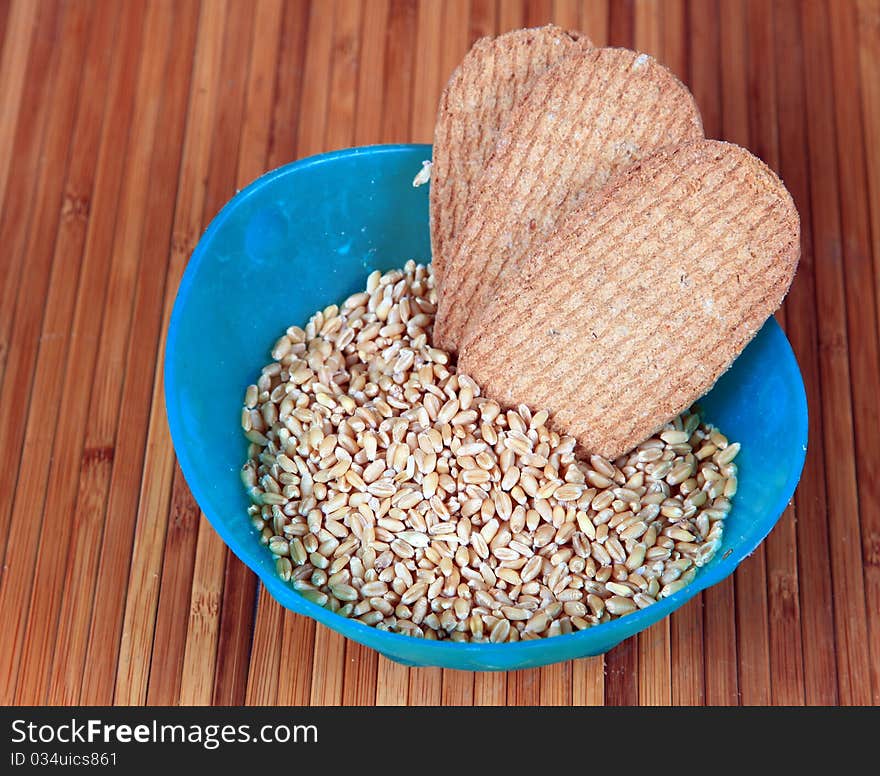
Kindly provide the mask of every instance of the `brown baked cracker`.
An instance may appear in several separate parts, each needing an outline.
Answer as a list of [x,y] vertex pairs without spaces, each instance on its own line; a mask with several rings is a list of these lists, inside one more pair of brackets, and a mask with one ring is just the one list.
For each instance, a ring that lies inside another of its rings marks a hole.
[[453,73],[440,99],[434,137],[430,198],[432,251],[435,276],[439,282],[448,252],[460,227],[467,204],[474,191],[474,182],[482,172],[501,128],[507,121],[513,108],[525,98],[538,78],[550,67],[577,47],[591,47],[590,42],[578,33],[570,33],[552,25],[543,27],[511,31],[494,38],[486,37],[477,41]]
[[521,259],[546,239],[559,219],[581,202],[591,192],[605,184],[613,173],[662,147],[703,137],[700,114],[690,93],[669,70],[648,55],[617,48],[597,48],[572,55],[545,73],[502,131],[468,211],[468,217],[448,259],[441,288],[435,338],[440,347],[456,351],[469,319],[480,309],[485,295],[503,273],[515,270]]
[[544,245],[525,262],[519,273],[506,273],[466,335],[459,357],[459,369],[479,382],[487,395],[507,405],[522,403],[551,411],[556,430],[575,436],[583,450],[612,459],[634,447],[708,391],[782,301],[792,281],[800,254],[799,217],[786,187],[766,165],[743,148],[719,141],[701,140],[667,148],[625,170],[563,220]]

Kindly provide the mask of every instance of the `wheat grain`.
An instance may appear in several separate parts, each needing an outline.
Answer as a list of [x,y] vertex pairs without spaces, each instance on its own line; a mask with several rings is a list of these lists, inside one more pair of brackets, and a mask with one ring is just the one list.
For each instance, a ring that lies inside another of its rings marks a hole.
[[422,638],[500,643],[570,633],[631,613],[683,588],[720,547],[724,520],[737,489],[739,447],[689,411],[618,460],[576,458],[574,440],[551,429],[549,412],[521,406],[504,410],[466,375],[456,373],[449,355],[430,344],[437,299],[431,268],[410,262],[401,270],[370,274],[364,290],[315,314],[303,329],[292,326],[273,343],[271,362],[245,391],[240,423],[250,446],[240,477],[252,503],[247,515],[274,558],[278,575],[310,601],[375,627]]

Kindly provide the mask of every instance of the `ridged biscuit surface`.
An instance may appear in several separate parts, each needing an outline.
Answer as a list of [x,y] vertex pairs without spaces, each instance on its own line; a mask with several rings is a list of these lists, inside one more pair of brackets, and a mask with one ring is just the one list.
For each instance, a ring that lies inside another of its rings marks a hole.
[[474,310],[504,272],[515,271],[521,259],[547,238],[559,220],[592,192],[604,185],[615,172],[667,145],[673,145],[704,136],[699,112],[690,93],[669,70],[647,55],[623,49],[599,48],[573,54],[545,73],[499,135],[498,141],[469,209],[467,219],[444,267],[435,336],[438,346],[455,352]]
[[708,391],[784,299],[799,260],[799,217],[789,194],[777,176],[747,150],[721,141],[702,140],[663,150],[624,171],[570,214],[518,273],[507,274],[470,329],[459,356],[459,369],[476,379],[488,395],[507,405],[523,403],[551,410],[556,430],[575,436],[583,450],[612,459],[636,445]]
[[550,25],[542,28],[521,29],[477,41],[453,73],[440,99],[434,137],[430,198],[432,251],[435,276],[439,279],[442,275],[447,254],[459,229],[476,180],[481,174],[495,144],[499,130],[506,124],[514,107],[524,100],[540,76],[549,68],[579,46],[590,48],[589,40]]

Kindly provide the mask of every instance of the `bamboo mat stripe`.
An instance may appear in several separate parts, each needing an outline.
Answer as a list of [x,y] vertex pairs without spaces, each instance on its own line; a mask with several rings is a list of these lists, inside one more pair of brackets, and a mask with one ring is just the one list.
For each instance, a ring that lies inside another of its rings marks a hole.
[[[558,705],[880,704],[880,401],[880,1],[868,0],[194,0],[5,0],[0,5],[0,361],[0,605],[0,702],[5,704]],[[509,674],[406,668],[280,607],[222,542],[198,510],[176,463],[164,413],[162,364],[167,327],[179,280],[202,231],[230,196],[268,169],[324,150],[384,142],[430,142],[437,102],[447,76],[480,36],[551,22],[587,33],[596,45],[629,46],[656,56],[694,91],[708,135],[746,145],[781,174],[801,211],[803,248],[797,279],[779,315],[802,368],[810,412],[810,445],[799,491],[772,533],[734,575],[607,655]]]

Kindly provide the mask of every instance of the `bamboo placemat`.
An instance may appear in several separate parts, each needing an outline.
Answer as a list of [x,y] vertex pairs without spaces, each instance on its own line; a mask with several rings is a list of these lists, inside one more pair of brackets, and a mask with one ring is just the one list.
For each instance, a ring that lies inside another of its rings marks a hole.
[[[875,704],[880,702],[880,413],[880,313],[880,4],[875,0],[583,0],[324,0],[148,0],[0,1],[0,549],[0,702],[7,704]],[[781,173],[801,211],[804,245],[798,277],[779,316],[795,349],[806,383],[811,417],[810,449],[797,496],[765,543],[733,575],[657,625],[601,657],[504,675],[406,668],[276,605],[202,518],[176,465],[164,414],[161,367],[167,323],[182,270],[204,227],[231,195],[267,169],[323,150],[382,142],[430,142],[438,96],[451,70],[478,36],[550,22],[587,32],[598,45],[623,45],[651,53],[673,69],[694,91],[708,135],[745,144]]]

